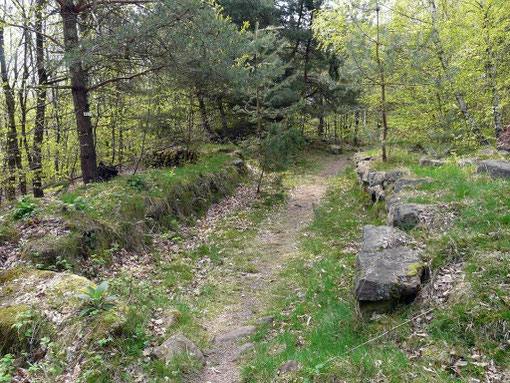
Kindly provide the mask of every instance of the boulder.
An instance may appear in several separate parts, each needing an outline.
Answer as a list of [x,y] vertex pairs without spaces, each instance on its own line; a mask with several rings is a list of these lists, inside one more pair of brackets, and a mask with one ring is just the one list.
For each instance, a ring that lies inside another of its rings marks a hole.
[[163,149],[159,149],[153,150],[144,155],[143,160],[146,166],[157,168],[162,168],[169,167],[180,166],[186,163],[194,163],[198,159],[198,155],[196,151],[182,147],[178,146],[175,146]]
[[465,167],[469,166],[476,165],[480,162],[480,159],[476,157],[474,158],[457,159],[457,165],[460,167]]
[[54,334],[60,335],[56,340],[62,345],[73,344],[79,337],[82,344],[89,339],[99,339],[117,331],[122,331],[121,324],[123,316],[119,305],[113,310],[102,312],[85,320],[79,315],[83,302],[77,299],[77,295],[84,292],[87,286],[95,286],[93,282],[83,277],[69,273],[59,273],[51,271],[38,270],[25,267],[12,268],[0,274],[0,352],[8,352],[22,346],[23,337],[12,327],[18,315],[29,311],[34,318],[40,318],[41,323],[44,323],[36,337]]
[[358,179],[359,184],[361,185],[365,184],[369,184],[369,177],[373,177],[369,174],[375,172],[375,171],[370,168],[370,162],[368,161],[362,161],[356,164],[356,172]]
[[166,340],[159,346],[154,348],[152,352],[159,359],[165,362],[169,362],[176,356],[182,354],[186,354],[197,359],[204,365],[206,363],[204,354],[193,342],[180,333],[177,333]]
[[441,160],[428,158],[426,157],[422,157],[420,160],[420,166],[425,167],[439,167],[444,165],[445,161]]
[[510,162],[504,161],[490,160],[486,160],[480,162],[477,169],[477,174],[486,173],[494,178],[510,178]]
[[343,153],[343,148],[339,145],[329,145],[328,151],[332,154],[338,155]]
[[425,205],[412,203],[398,203],[390,205],[388,217],[388,224],[395,227],[405,230],[409,230],[415,227],[421,223],[428,223],[434,215],[433,207],[429,205]]
[[397,169],[392,170],[384,172],[385,171],[377,171],[370,168],[370,161],[362,161],[364,162],[359,162],[356,168],[356,172],[358,177],[359,184],[363,186],[370,187],[374,187],[379,186],[383,189],[386,189],[394,183],[400,178],[404,176],[404,171]]
[[385,189],[389,187],[391,185],[395,183],[405,175],[404,171],[397,169],[396,169],[385,172],[382,185]]
[[294,360],[290,360],[286,362],[280,367],[280,372],[281,374],[285,374],[298,371],[300,368],[300,366],[298,362]]
[[366,190],[370,195],[373,202],[377,202],[382,201],[385,199],[385,192],[381,185],[376,185],[374,186],[370,186],[366,188]]
[[392,190],[394,193],[398,193],[407,188],[409,188],[426,183],[432,182],[432,179],[428,178],[413,179],[405,178],[399,178],[394,182]]
[[266,317],[262,317],[258,319],[257,318],[257,323],[262,324],[270,324],[274,322],[275,318],[274,316],[264,316]]
[[367,162],[372,161],[374,157],[373,156],[369,156],[361,154],[356,154],[354,157],[355,165],[358,166],[358,164],[362,163],[363,162]]
[[413,250],[408,247],[402,246],[378,251],[363,251],[357,255],[357,264],[361,271],[361,275],[356,282],[355,294],[363,313],[380,312],[385,312],[391,309],[395,304],[412,302],[420,290],[422,281],[425,275],[426,266],[417,250]]
[[112,165],[112,166],[105,165],[103,162],[99,162],[98,167],[98,180],[102,182],[108,181],[109,180],[118,176],[119,171],[117,167],[117,166]]
[[368,225],[363,227],[363,237],[362,252],[374,252],[390,248],[405,246],[410,242],[410,237],[405,233],[397,228],[389,226],[378,226]]
[[256,331],[256,327],[249,325],[251,326],[246,326],[240,327],[226,334],[219,337],[218,336],[217,342],[227,342],[236,340],[242,338],[246,337],[252,334]]

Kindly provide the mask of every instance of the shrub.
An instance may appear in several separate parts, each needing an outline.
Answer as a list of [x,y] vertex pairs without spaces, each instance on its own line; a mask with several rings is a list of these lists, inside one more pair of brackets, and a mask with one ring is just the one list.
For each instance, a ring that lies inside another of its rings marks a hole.
[[128,185],[141,191],[147,188],[144,180],[141,176],[133,176],[129,178],[128,177],[127,183],[128,181]]
[[260,192],[260,188],[265,171],[277,171],[284,170],[289,164],[294,156],[301,148],[304,142],[300,132],[294,128],[287,129],[275,124],[271,126],[265,137],[260,141],[259,156],[259,162],[262,169],[260,177],[257,186],[257,192]]
[[14,218],[17,219],[27,219],[33,216],[35,212],[36,206],[36,204],[31,200],[29,196],[24,196],[19,199],[14,212]]
[[11,354],[7,354],[0,358],[0,383],[7,383],[11,382],[12,378],[11,374],[14,372],[14,358]]

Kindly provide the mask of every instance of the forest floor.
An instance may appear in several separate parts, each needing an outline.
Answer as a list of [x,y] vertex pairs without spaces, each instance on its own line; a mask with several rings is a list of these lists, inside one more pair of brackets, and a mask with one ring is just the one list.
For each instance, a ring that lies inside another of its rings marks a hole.
[[[212,342],[212,348],[206,352],[208,366],[192,381],[196,382],[225,383],[241,382],[241,372],[237,360],[243,350],[247,350],[252,344],[239,345],[238,341],[255,331],[255,326],[247,326],[261,320],[260,314],[267,310],[267,302],[271,300],[273,285],[278,275],[299,253],[299,246],[301,231],[308,223],[325,193],[327,179],[336,175],[345,168],[348,162],[347,156],[324,158],[319,172],[302,177],[295,186],[285,207],[264,221],[253,240],[247,241],[237,256],[237,261],[246,262],[244,268],[253,272],[238,271],[228,275],[228,284],[235,285],[237,298],[232,302],[225,302],[224,296],[218,296],[215,303],[218,314],[208,320],[207,331]],[[262,321],[272,322],[273,317],[264,317]]]
[[[392,152],[389,163],[373,162],[376,170],[404,169],[410,177],[431,179],[409,194],[409,202],[436,205],[453,217],[452,224],[415,228],[408,232],[415,246],[424,249],[424,255],[431,268],[431,280],[412,305],[397,306],[394,312],[361,318],[353,290],[358,273],[356,266],[364,225],[386,225],[388,215],[383,202],[375,203],[360,187],[349,155],[334,155],[306,149],[287,170],[266,175],[261,194],[255,193],[256,166],[252,167],[252,177],[239,184],[232,181],[204,214],[148,234],[151,244],[142,251],[127,250],[114,243],[98,249],[91,261],[94,282],[110,281],[109,292],[130,307],[121,313],[122,332],[110,332],[108,325],[85,345],[68,351],[69,342],[56,340],[57,333],[47,332],[51,342],[46,357],[25,368],[22,359],[0,359],[0,379],[15,374],[15,382],[95,382],[253,383],[300,382],[304,383],[377,382],[508,382],[510,375],[509,303],[510,231],[510,182],[476,174],[476,165],[460,166],[456,157],[448,158],[442,167],[420,167],[418,155],[402,150]],[[100,213],[113,222],[120,210],[122,221],[153,191],[168,190],[167,183],[178,178],[188,181],[182,184],[192,186],[200,174],[218,173],[218,183],[224,179],[230,157],[225,156],[206,163],[144,174],[140,179],[122,178],[87,189],[65,194],[38,207],[34,219],[13,221],[15,229],[31,224],[36,230],[61,210],[47,208],[67,203],[65,212],[75,218]],[[77,315],[81,305],[72,291],[58,304],[68,307],[71,323],[58,328],[70,332],[79,325],[92,334],[110,316],[109,310],[85,317]],[[206,366],[186,353],[167,358],[156,357],[154,350],[178,333],[195,343],[205,354]],[[27,324],[36,329],[45,317],[34,316]],[[133,181],[143,181],[143,191],[133,186]],[[49,273],[74,278],[72,273]],[[10,250],[8,241],[0,249]],[[70,209],[80,203],[86,207]],[[3,227],[4,237],[11,232]],[[68,356],[77,358],[69,363]]]

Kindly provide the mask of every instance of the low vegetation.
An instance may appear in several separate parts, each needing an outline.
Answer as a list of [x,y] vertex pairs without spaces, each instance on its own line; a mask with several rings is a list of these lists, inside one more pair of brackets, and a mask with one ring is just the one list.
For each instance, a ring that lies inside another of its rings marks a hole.
[[[352,169],[332,181],[325,202],[318,210],[301,244],[301,256],[292,263],[281,276],[282,280],[275,293],[279,298],[269,311],[277,317],[275,328],[262,329],[255,337],[257,343],[255,357],[251,358],[244,371],[246,382],[272,381],[280,365],[288,360],[296,360],[303,366],[298,375],[305,381],[316,382],[378,380],[396,382],[412,380],[432,382],[467,381],[471,379],[503,381],[509,362],[507,327],[510,317],[507,295],[509,201],[505,196],[510,190],[509,182],[475,174],[475,166],[459,167],[452,156],[443,167],[427,168],[417,166],[418,158],[406,152],[394,154],[394,161],[379,165],[385,168],[408,168],[415,177],[430,177],[433,181],[418,187],[416,195],[410,202],[448,204],[455,212],[455,220],[451,227],[441,227],[430,230],[415,228],[410,233],[424,249],[432,271],[432,285],[439,289],[429,295],[426,288],[416,302],[390,315],[377,315],[370,320],[361,320],[352,291],[356,275],[355,259],[361,240],[361,228],[367,224],[385,224],[384,202],[373,205],[367,194],[361,191]],[[450,297],[445,301],[438,295],[439,290]]]

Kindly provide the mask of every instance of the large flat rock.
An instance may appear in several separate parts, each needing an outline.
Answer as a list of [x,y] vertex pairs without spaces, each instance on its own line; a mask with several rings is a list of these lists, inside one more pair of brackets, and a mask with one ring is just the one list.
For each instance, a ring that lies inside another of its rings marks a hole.
[[237,328],[217,338],[217,342],[228,342],[243,338],[249,336],[255,332],[257,328],[255,326],[249,325],[250,326],[245,326]]
[[445,163],[445,161],[443,160],[435,159],[424,157],[423,156],[420,160],[420,166],[425,167],[439,167],[444,165]]
[[482,173],[486,173],[492,177],[497,178],[510,178],[510,162],[505,161],[491,160],[485,160],[478,163],[477,173],[481,174]]
[[405,189],[412,188],[419,186],[419,185],[432,182],[432,179],[428,178],[419,178],[415,179],[407,178],[401,178],[397,180],[396,180],[393,186],[392,191],[392,192],[397,193],[399,193]]
[[411,238],[405,233],[397,228],[389,226],[380,226],[368,225],[363,228],[363,237],[362,252],[374,252],[390,248],[393,248],[407,245]]
[[409,303],[415,298],[419,291],[426,268],[418,251],[404,246],[372,252],[362,252],[357,255],[357,262],[362,274],[356,282],[355,294],[362,312],[382,312],[389,311],[396,303]]

